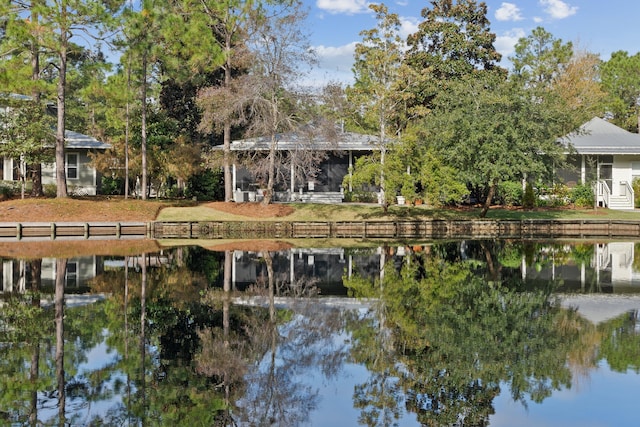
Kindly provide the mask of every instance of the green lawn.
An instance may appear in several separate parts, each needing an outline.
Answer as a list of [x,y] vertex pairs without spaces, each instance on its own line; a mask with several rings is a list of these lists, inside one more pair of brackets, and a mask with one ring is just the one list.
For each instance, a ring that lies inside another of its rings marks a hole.
[[[162,210],[156,219],[160,221],[245,221],[249,220],[270,221],[351,221],[447,219],[480,219],[480,208],[457,209],[451,208],[433,209],[422,206],[391,206],[386,214],[380,206],[373,204],[354,204],[346,203],[333,205],[323,204],[310,204],[294,203],[288,205],[294,208],[294,212],[290,215],[281,217],[251,218],[222,212],[202,205],[194,207],[169,207]],[[591,219],[640,220],[640,211],[619,211],[600,208],[596,209],[544,209],[528,210],[495,208],[488,211],[487,219],[510,220],[535,219]]]

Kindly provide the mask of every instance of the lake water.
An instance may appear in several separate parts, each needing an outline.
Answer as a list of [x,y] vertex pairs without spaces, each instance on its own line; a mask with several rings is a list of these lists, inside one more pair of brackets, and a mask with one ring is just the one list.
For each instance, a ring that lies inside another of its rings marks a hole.
[[277,251],[212,251],[195,246],[125,257],[83,256],[76,259],[2,260],[2,299],[0,311],[0,425],[147,426],[360,426],[638,426],[640,375],[640,244],[635,242],[450,241],[349,248],[292,249]]

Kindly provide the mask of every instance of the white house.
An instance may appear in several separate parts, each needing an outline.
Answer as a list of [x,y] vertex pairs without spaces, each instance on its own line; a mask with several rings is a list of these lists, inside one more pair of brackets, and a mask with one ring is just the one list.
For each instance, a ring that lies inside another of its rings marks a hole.
[[569,186],[577,181],[582,182],[596,181],[596,195],[599,206],[607,207],[613,209],[634,209],[634,191],[631,184],[635,178],[640,178],[640,134],[631,133],[600,118],[596,117],[583,125],[578,132],[563,137],[563,142],[570,144],[575,149],[576,153],[574,160],[577,172],[563,171],[562,175]]

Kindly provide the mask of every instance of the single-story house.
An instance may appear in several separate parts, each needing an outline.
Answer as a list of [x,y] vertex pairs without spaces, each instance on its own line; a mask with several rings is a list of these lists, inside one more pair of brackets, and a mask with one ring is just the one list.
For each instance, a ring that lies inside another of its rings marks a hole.
[[[89,154],[108,149],[111,145],[84,134],[67,130],[65,134],[65,162],[67,182],[70,194],[81,195],[96,195],[100,191],[101,177],[98,171],[92,166]],[[19,181],[19,160],[8,157],[4,157],[0,165],[3,181]],[[43,185],[56,183],[55,175],[56,163],[42,164],[42,181]]]
[[[382,147],[377,136],[346,132],[339,132],[333,140],[292,133],[278,135],[276,151],[291,158],[301,151],[324,153],[324,159],[316,166],[317,171],[312,178],[300,178],[308,175],[301,169],[305,168],[304,163],[289,162],[288,181],[276,185],[274,200],[281,201],[292,201],[338,203],[344,200],[343,179],[352,172],[357,157],[380,151]],[[235,202],[260,200],[262,184],[258,183],[251,172],[235,162],[232,167],[232,174]],[[231,152],[242,153],[268,153],[271,142],[270,136],[232,141]],[[222,150],[222,146],[216,146],[215,150]]]
[[[103,272],[104,268],[104,261],[102,257],[92,256],[83,256],[71,258],[67,261],[65,275],[65,284],[64,286],[68,293],[82,292],[86,292],[90,282]],[[28,262],[23,260],[13,259],[2,259],[0,263],[0,292],[25,292],[28,286]],[[56,274],[56,258],[43,258],[40,273],[41,287],[51,289],[55,288]]]
[[[91,164],[90,154],[111,148],[110,144],[102,142],[90,136],[73,131],[65,130],[65,161],[67,184],[71,194],[80,195],[94,195],[98,194],[101,181],[101,177],[97,171]],[[20,160],[1,156],[0,175],[4,181],[20,181]],[[42,164],[42,185],[56,184],[55,173],[55,163]],[[4,95],[14,101],[28,101],[32,97],[18,94]],[[0,114],[10,111],[12,107],[0,105]]]
[[599,206],[622,210],[634,208],[634,191],[632,187],[633,180],[640,177],[640,134],[631,133],[603,119],[596,117],[583,125],[578,132],[573,133],[564,137],[563,142],[572,146],[576,152],[569,157],[576,168],[572,171],[560,171],[559,174],[569,186],[578,182],[596,181],[596,198]]

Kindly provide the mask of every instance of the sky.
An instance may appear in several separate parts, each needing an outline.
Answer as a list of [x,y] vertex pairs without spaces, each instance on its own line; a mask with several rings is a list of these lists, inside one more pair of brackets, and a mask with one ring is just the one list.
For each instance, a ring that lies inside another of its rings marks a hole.
[[[539,26],[564,42],[572,42],[575,47],[599,55],[602,60],[608,60],[612,52],[623,50],[632,55],[640,51],[640,26],[638,22],[640,15],[640,1],[634,0],[486,0],[491,31],[497,35],[495,47],[503,55],[502,66],[510,68],[508,57],[513,55],[513,47],[520,38],[529,36],[532,30]],[[315,85],[323,86],[330,82],[352,83],[353,79],[352,67],[355,44],[363,40],[359,32],[376,27],[375,17],[368,7],[371,2],[364,0],[303,0],[309,12],[305,27],[320,64],[308,76]],[[429,0],[389,0],[384,3],[391,12],[397,14],[401,19],[403,36],[416,32],[418,23],[422,20],[420,13],[423,8],[432,6]]]

